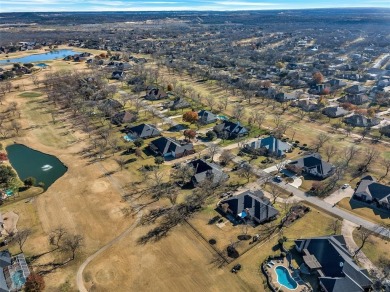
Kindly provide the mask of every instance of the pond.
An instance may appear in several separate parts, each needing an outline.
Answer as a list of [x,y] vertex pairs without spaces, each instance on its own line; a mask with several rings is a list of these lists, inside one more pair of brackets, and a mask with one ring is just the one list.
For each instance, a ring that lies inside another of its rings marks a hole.
[[70,55],[80,54],[80,52],[77,52],[72,50],[66,49],[62,49],[64,50],[57,50],[39,54],[33,54],[26,56],[23,57],[4,60],[0,60],[0,64],[21,63],[30,63],[43,61],[47,61],[57,59],[62,59],[67,56]]
[[57,157],[40,152],[21,144],[14,144],[5,148],[8,154],[8,158],[12,166],[16,171],[19,177],[22,181],[29,177],[34,177],[37,183],[43,182],[45,191],[50,186],[67,171],[67,168]]

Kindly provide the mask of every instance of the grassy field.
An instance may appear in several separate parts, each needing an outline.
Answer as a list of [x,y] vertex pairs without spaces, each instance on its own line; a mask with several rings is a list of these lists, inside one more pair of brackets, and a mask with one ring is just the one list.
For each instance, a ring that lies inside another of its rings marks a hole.
[[21,97],[30,98],[34,98],[42,96],[43,94],[39,92],[24,92],[18,95]]
[[356,201],[350,202],[350,198],[344,198],[339,202],[337,203],[338,207],[342,208],[348,211],[375,223],[383,223],[390,224],[390,215],[387,213],[380,210],[370,208],[366,205]]
[[[378,266],[380,258],[381,259],[390,259],[390,242],[389,240],[385,240],[376,236],[371,236],[362,249],[363,253],[372,261],[374,265]],[[359,230],[355,229],[353,233],[353,238],[355,242],[359,247],[361,243],[361,240],[357,234]]]

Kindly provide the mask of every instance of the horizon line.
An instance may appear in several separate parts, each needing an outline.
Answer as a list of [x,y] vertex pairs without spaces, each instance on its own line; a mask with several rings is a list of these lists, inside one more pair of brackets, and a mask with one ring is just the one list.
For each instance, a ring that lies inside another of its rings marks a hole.
[[107,12],[111,13],[126,12],[133,12],[137,13],[142,12],[154,12],[152,13],[159,12],[250,12],[273,11],[278,11],[301,10],[318,10],[331,9],[335,10],[356,9],[385,9],[390,10],[390,7],[376,6],[353,6],[351,7],[313,7],[301,8],[269,9],[231,9],[233,10],[227,9],[216,10],[214,9],[204,9],[206,10],[198,9],[191,9],[157,10],[145,10],[141,9],[137,10],[98,10],[94,11],[88,10],[60,10],[56,11],[52,10],[44,11],[45,10],[39,11],[10,11],[6,12],[0,11],[0,14],[23,13],[98,13]]

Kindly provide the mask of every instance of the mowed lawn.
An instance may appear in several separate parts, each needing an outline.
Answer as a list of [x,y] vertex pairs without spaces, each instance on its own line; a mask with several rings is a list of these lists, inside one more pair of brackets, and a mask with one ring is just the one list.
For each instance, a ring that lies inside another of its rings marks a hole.
[[284,229],[282,235],[273,237],[270,241],[260,243],[236,260],[229,264],[228,269],[238,263],[242,264],[243,268],[236,276],[255,287],[257,291],[263,291],[263,277],[259,267],[262,262],[270,255],[279,255],[281,251],[279,250],[278,240],[280,236],[286,236],[288,240],[285,244],[285,248],[293,247],[295,239],[323,236],[332,234],[332,230],[329,227],[330,223],[334,220],[332,217],[321,212],[314,208],[310,207],[311,211],[302,218],[293,223],[292,225]]
[[354,201],[351,205],[350,198],[343,198],[339,203],[337,203],[338,207],[342,208],[348,211],[375,223],[383,223],[390,224],[390,216],[388,213],[381,211],[377,209],[373,209],[366,206],[366,205],[356,201]]

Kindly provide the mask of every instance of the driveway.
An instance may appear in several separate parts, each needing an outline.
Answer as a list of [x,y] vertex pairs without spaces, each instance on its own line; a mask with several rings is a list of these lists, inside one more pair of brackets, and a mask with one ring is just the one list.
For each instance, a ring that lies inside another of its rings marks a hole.
[[341,188],[336,191],[329,196],[324,199],[324,201],[332,205],[334,205],[340,201],[344,198],[348,197],[352,197],[354,190],[349,186],[348,188],[344,189]]
[[[272,166],[263,170],[263,171],[267,173],[271,173],[277,171],[278,169],[275,164],[274,166]],[[290,160],[286,160],[282,162],[280,162],[283,166],[279,169],[283,169],[285,164],[289,163],[290,162],[292,161]]]
[[[341,232],[345,239],[347,246],[349,250],[353,255],[358,248],[358,247],[353,238],[352,234],[355,228],[359,227],[358,226],[352,222],[344,219],[342,223]],[[371,262],[362,251],[357,252],[356,258],[363,267],[369,271],[372,270],[378,271],[375,265]]]
[[295,180],[291,183],[288,184],[298,189],[300,185],[301,187],[302,183],[302,179],[298,177],[291,177]]

